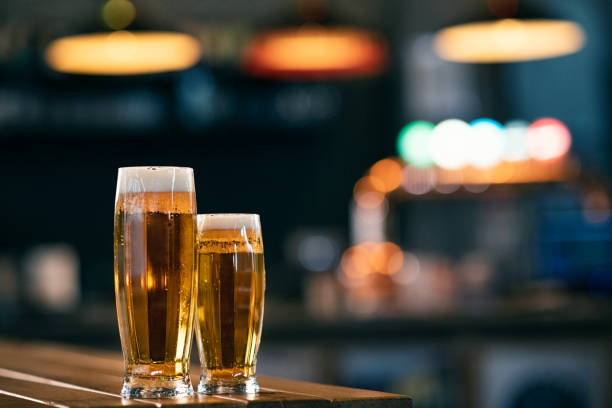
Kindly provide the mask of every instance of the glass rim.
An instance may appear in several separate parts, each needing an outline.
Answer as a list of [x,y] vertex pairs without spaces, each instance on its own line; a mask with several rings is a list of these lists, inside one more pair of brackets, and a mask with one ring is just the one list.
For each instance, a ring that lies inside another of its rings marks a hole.
[[253,216],[260,217],[260,214],[256,213],[200,213],[196,215],[198,216],[196,217],[215,216],[226,216],[230,217],[235,216],[235,217],[246,216]]
[[149,165],[147,166],[128,166],[118,167],[119,170],[126,169],[136,169],[145,170],[150,169],[148,170],[161,169],[173,169],[192,170],[193,172],[193,168],[184,166],[165,166],[153,165]]
[[213,230],[217,229],[222,230],[240,230],[243,228],[251,229],[261,233],[261,223],[259,214],[251,213],[216,213],[212,214],[196,214],[196,220],[198,235],[208,230]]

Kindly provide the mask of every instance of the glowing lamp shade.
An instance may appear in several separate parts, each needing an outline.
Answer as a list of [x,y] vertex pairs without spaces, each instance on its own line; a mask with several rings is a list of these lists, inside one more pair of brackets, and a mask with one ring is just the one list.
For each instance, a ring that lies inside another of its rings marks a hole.
[[442,168],[452,170],[461,168],[467,164],[467,150],[466,141],[470,140],[472,129],[466,122],[458,119],[448,119],[435,126],[431,134],[429,144],[429,148],[432,158],[436,165]]
[[556,57],[574,53],[578,51],[583,47],[585,40],[584,32],[578,24],[569,21],[557,20],[527,20],[503,19],[503,20],[479,22],[459,25],[444,29],[437,33],[435,40],[435,50],[441,58],[456,62],[491,63],[525,61]]
[[255,38],[245,54],[245,67],[248,73],[257,76],[293,79],[324,78],[331,78],[365,76],[377,74],[384,69],[387,59],[387,53],[385,45],[373,34],[364,30],[340,28],[304,27],[295,29],[285,29],[264,33]]
[[544,118],[535,121],[529,127],[527,131],[527,148],[530,157],[537,160],[549,160],[558,158],[564,156],[569,151],[571,144],[571,135],[567,127],[561,121],[551,118]]
[[196,64],[200,58],[201,52],[201,47],[196,39],[186,34],[173,32],[139,32],[117,31],[110,33],[99,33],[73,36],[61,38],[54,41],[47,47],[45,54],[45,60],[50,67],[57,71],[67,73],[95,75],[130,75],[156,73],[186,69]]
[[501,161],[504,153],[505,139],[503,128],[501,124],[491,119],[484,118],[475,120],[470,123],[472,130],[469,138],[467,142],[467,159],[468,163],[475,167],[483,169],[493,167]]
[[415,167],[419,167],[424,168],[433,165],[433,160],[429,148],[430,137],[434,127],[432,123],[424,121],[415,121],[407,125],[400,130],[397,141],[397,146],[398,152],[401,158]]
[[512,162],[517,162],[525,160],[529,158],[529,155],[527,151],[527,131],[529,126],[528,122],[520,120],[514,120],[505,124],[506,143],[504,160]]

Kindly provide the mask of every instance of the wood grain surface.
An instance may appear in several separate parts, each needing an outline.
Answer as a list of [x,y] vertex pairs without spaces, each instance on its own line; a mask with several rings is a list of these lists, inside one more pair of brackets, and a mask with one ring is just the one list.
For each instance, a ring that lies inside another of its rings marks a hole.
[[[0,407],[22,407],[29,408],[45,406],[61,408],[141,406],[153,407],[180,406],[238,408],[250,407],[265,408],[351,407],[360,408],[408,408],[412,406],[410,398],[400,395],[262,376],[257,376],[262,391],[254,395],[244,395],[236,394],[216,396],[197,395],[188,398],[163,400],[125,399],[119,395],[123,370],[123,362],[120,354],[116,353],[55,344],[0,340]],[[192,367],[192,380],[195,386],[199,378],[199,367]]]

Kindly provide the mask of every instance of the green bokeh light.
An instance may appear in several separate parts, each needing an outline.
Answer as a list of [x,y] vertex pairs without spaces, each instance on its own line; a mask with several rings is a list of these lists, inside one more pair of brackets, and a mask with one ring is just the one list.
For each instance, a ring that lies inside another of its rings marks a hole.
[[429,150],[429,141],[431,133],[434,127],[432,123],[425,121],[414,121],[402,128],[399,133],[397,141],[397,147],[399,155],[403,160],[416,167],[429,167],[434,164]]

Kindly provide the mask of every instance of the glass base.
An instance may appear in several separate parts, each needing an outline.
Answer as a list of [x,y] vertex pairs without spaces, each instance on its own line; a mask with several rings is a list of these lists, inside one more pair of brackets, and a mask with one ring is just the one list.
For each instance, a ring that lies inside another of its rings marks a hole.
[[121,391],[121,396],[127,398],[179,398],[193,395],[194,391],[189,376],[169,377],[137,376],[132,375],[124,377],[123,385]]
[[260,389],[256,378],[252,377],[247,379],[233,380],[223,380],[206,378],[206,376],[202,374],[198,388],[198,392],[204,394],[212,395],[213,394],[253,394],[259,392]]

